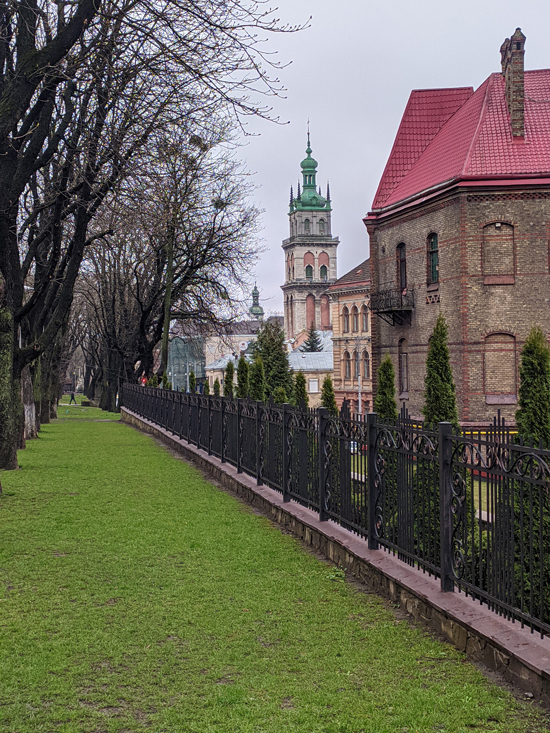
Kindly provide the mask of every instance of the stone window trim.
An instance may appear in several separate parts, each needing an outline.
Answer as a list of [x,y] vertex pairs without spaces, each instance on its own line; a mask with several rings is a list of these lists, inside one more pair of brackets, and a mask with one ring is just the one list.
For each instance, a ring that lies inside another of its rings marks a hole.
[[363,378],[366,380],[370,380],[371,377],[370,372],[370,355],[368,351],[364,350],[362,355],[363,367]]
[[351,308],[352,324],[352,332],[354,333],[358,333],[359,331],[359,313],[358,309],[356,305],[353,305],[352,310]]
[[311,393],[318,393],[319,391],[319,379],[317,378],[309,378],[308,383],[308,392]]
[[370,332],[369,331],[368,308],[366,304],[363,304],[361,310],[361,328],[362,332],[366,333]]
[[346,305],[342,310],[342,332],[345,333],[349,333],[350,331],[350,327],[349,310]]
[[343,352],[343,370],[342,368],[343,379],[351,380],[352,376],[351,367],[351,357],[348,351]]

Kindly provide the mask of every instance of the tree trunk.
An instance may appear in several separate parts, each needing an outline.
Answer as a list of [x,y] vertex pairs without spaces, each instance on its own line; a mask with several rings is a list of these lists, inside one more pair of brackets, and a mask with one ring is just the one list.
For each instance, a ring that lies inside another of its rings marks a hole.
[[123,378],[124,367],[120,355],[111,348],[108,352],[106,379],[104,380],[102,392],[99,405],[101,409],[111,412],[117,412],[116,396],[118,391],[119,384]]
[[30,364],[33,389],[33,396],[35,408],[35,427],[36,435],[40,430],[41,408],[41,394],[42,390],[41,375],[41,367],[42,357],[40,357]]
[[21,390],[24,415],[24,436],[25,440],[32,439],[37,437],[36,426],[36,414],[34,396],[33,386],[30,367],[26,366],[22,371],[21,380]]
[[21,413],[21,404],[20,393],[18,389],[19,380],[15,380],[13,371],[15,339],[13,314],[7,306],[1,306],[0,311],[0,444],[0,469],[18,469],[17,456],[17,448],[19,441],[19,433]]

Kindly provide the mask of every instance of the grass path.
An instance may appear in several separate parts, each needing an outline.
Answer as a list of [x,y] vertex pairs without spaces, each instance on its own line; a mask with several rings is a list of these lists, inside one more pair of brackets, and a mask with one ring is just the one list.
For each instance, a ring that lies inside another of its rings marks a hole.
[[507,692],[487,681],[460,653],[395,617],[376,596],[365,594],[343,580],[341,572],[305,553],[298,542],[208,483],[199,473],[123,423],[92,421],[105,419],[105,413],[89,408],[86,419],[61,419],[47,426],[20,456],[21,471],[1,474],[5,493],[0,499],[0,731],[12,733],[104,733],[149,731],[153,733],[446,733],[536,733],[550,730],[538,709],[515,701]]

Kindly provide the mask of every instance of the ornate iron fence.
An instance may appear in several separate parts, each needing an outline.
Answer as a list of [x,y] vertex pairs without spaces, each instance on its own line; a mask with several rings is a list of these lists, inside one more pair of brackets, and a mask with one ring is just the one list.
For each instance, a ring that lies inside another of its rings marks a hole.
[[499,417],[489,429],[456,436],[449,423],[439,423],[436,430],[410,418],[404,408],[395,423],[378,423],[376,414],[351,416],[346,404],[338,417],[323,409],[299,409],[292,406],[175,392],[126,384],[121,395],[124,407],[254,477],[259,485],[263,483],[282,493],[284,501],[293,500],[318,512],[321,520],[332,520],[367,539],[370,549],[384,548],[410,565],[439,578],[443,591],[460,590],[487,604],[497,612],[543,633],[550,633],[550,451],[521,443]]

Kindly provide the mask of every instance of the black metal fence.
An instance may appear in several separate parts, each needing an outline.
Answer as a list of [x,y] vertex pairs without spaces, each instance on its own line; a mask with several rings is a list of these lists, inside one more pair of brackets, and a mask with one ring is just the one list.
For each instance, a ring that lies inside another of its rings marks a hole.
[[404,409],[396,423],[379,424],[376,414],[351,416],[346,406],[337,417],[322,409],[299,409],[292,406],[177,392],[125,384],[122,396],[123,406],[255,478],[258,485],[265,484],[282,493],[284,501],[293,500],[318,512],[321,520],[329,519],[366,538],[370,549],[385,548],[410,565],[439,578],[444,591],[460,590],[478,599],[497,612],[543,633],[550,633],[550,451],[521,444],[499,417],[489,429],[456,436],[449,423],[441,423],[433,430],[410,418]]

